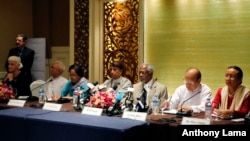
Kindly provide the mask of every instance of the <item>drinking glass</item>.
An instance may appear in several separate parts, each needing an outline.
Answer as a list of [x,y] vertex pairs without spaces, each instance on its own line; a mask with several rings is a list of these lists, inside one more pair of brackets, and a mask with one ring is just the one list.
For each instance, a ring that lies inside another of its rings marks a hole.
[[215,122],[216,121],[219,121],[220,119],[219,115],[220,117],[219,113],[220,114],[218,110],[220,109],[220,104],[218,103],[213,103],[212,108],[213,106],[213,110],[212,113],[214,117]]

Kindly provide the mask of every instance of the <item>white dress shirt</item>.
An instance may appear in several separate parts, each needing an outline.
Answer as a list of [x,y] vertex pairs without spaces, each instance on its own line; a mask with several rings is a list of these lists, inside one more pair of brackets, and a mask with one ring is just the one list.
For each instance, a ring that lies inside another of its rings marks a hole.
[[60,94],[61,89],[62,89],[68,80],[64,77],[60,76],[56,78],[52,78],[52,77],[47,80],[53,79],[52,80],[52,81],[46,84],[45,87],[45,94],[48,99],[50,99],[53,94]]
[[186,87],[185,85],[182,85],[177,88],[171,98],[169,98],[170,107],[168,108],[172,109],[176,109],[179,107],[177,106],[182,106],[184,105],[189,106],[192,108],[193,112],[198,113],[205,110],[205,105],[206,99],[207,97],[211,97],[212,93],[210,88],[205,84],[200,84],[200,85],[197,89],[193,91],[189,91]]

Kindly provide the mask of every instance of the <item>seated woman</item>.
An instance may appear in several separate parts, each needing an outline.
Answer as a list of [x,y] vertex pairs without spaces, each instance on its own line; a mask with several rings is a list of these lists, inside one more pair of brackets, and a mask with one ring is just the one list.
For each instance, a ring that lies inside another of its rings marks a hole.
[[4,78],[3,81],[3,83],[7,84],[10,87],[12,87],[16,94],[16,98],[18,98],[20,96],[30,96],[32,95],[30,89],[30,85],[29,81],[27,81],[29,77],[28,77],[27,73],[21,71],[22,66],[20,57],[14,56],[10,56],[8,59],[8,72]]
[[88,89],[87,84],[90,81],[84,77],[83,74],[83,70],[81,66],[77,64],[74,64],[70,66],[68,70],[69,71],[70,79],[64,86],[61,91],[60,95],[57,95],[59,94],[53,96],[52,99],[55,100],[59,99],[61,96],[65,96],[70,95],[68,96],[73,96],[73,94],[74,90],[75,90],[79,87],[83,92],[87,90]]
[[213,100],[212,105],[213,113],[220,117],[225,118],[234,118],[243,117],[249,112],[250,108],[250,90],[244,86],[242,84],[243,76],[243,72],[240,67],[236,66],[229,66],[226,71],[225,76],[225,82],[226,86],[223,87],[218,89]]

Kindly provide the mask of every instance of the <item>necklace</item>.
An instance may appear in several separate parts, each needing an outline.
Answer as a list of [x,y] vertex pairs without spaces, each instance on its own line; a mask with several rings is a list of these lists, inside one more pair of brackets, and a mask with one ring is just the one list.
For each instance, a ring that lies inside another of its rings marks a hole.
[[232,97],[230,98],[234,97],[234,93],[236,92],[230,93],[229,91],[229,97]]

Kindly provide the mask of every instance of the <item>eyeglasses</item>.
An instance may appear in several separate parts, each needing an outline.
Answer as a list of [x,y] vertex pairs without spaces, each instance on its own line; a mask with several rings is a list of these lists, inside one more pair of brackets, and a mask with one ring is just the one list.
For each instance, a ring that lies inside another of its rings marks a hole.
[[195,84],[195,81],[188,80],[184,80],[184,84],[188,84],[193,85]]

